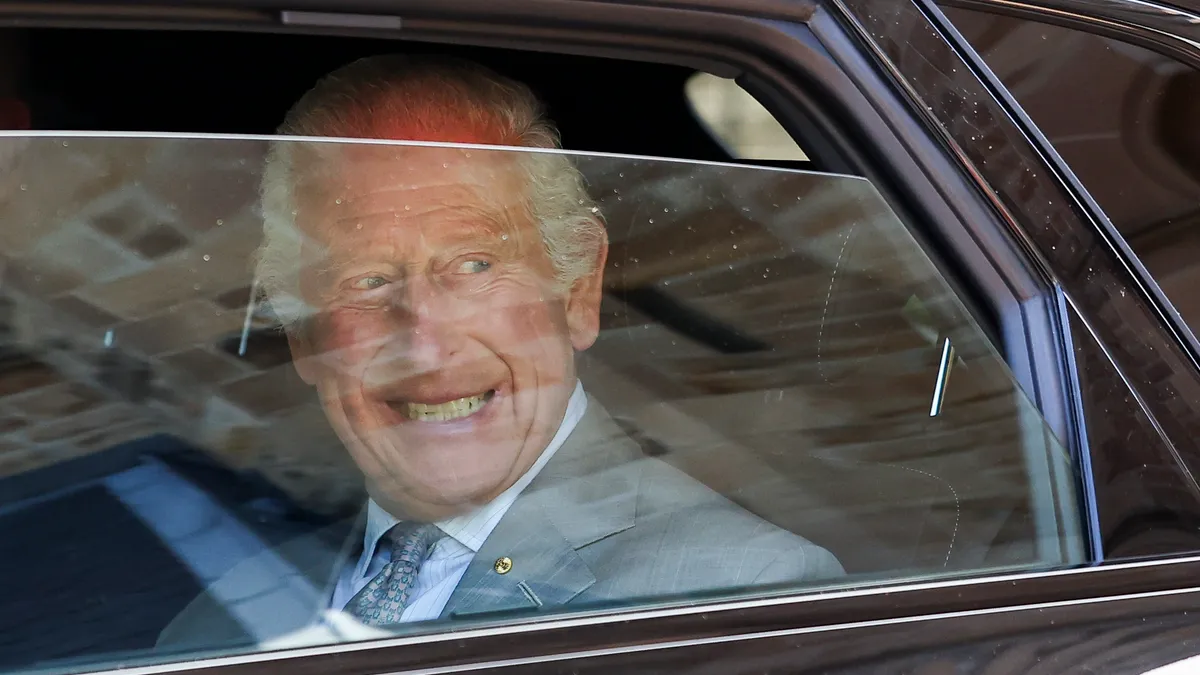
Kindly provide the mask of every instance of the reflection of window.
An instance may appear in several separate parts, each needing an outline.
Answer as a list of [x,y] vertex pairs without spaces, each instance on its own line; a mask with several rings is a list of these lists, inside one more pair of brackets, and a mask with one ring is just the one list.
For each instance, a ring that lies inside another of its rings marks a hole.
[[707,73],[696,73],[686,83],[686,94],[696,115],[735,158],[766,160],[807,160],[807,156],[769,111],[732,79],[721,78]]
[[1200,72],[1168,56],[1135,45],[1079,30],[1040,22],[956,8],[944,8],[947,15],[1013,95],[1115,225],[1193,330],[1200,328],[1200,297],[1193,291],[1200,278],[1200,144]]
[[[496,149],[279,140],[313,158],[279,180],[305,181],[304,190],[270,191],[264,204],[247,188],[264,182],[265,138],[109,137],[8,139],[18,188],[0,207],[8,266],[23,273],[1,287],[32,336],[67,334],[70,340],[52,360],[14,364],[1,392],[0,452],[39,460],[10,466],[6,486],[76,485],[81,465],[94,474],[77,498],[51,497],[22,512],[62,548],[77,528],[96,525],[73,514],[78,503],[121,525],[130,545],[89,550],[89,562],[73,579],[95,614],[104,614],[104,591],[130,593],[137,579],[98,571],[120,569],[126,555],[178,562],[138,600],[159,605],[121,646],[144,651],[162,634],[170,645],[223,649],[377,637],[359,624],[334,637],[308,619],[355,596],[324,591],[323,583],[357,567],[362,475],[381,461],[398,473],[419,444],[461,459],[449,467],[432,462],[423,475],[457,477],[528,441],[541,453],[555,434],[504,436],[559,429],[561,415],[504,427],[506,395],[515,411],[579,373],[588,412],[551,452],[539,488],[517,492],[493,529],[473,540],[477,504],[465,502],[470,528],[447,518],[438,522],[473,544],[470,565],[437,596],[457,624],[616,607],[620,609],[836,586],[1078,562],[1084,558],[1072,491],[1053,479],[1070,472],[1069,461],[991,344],[909,232],[864,179],[816,173],[608,155],[495,157]],[[550,281],[547,236],[530,217],[494,215],[508,182],[478,179],[520,162],[543,177],[583,176],[551,195],[571,226],[557,231],[559,251],[609,239],[607,264],[593,275],[590,315],[599,332],[578,354]],[[97,386],[83,356],[102,346],[131,353],[152,369],[153,387],[132,400]],[[56,603],[27,618],[24,633],[53,637],[70,603]],[[113,656],[104,645],[86,644],[68,655],[95,665]],[[139,228],[175,234],[168,249],[145,246]],[[40,654],[2,652],[0,665],[36,663]],[[0,501],[0,530],[27,527]],[[500,411],[460,427],[425,427],[469,418],[480,410]],[[53,549],[16,567],[33,576]],[[443,189],[464,175],[475,181],[469,191]],[[392,629],[443,632],[437,621]],[[542,368],[560,379],[508,376]],[[274,312],[262,312],[255,289],[262,289]],[[475,429],[497,434],[469,444]]]

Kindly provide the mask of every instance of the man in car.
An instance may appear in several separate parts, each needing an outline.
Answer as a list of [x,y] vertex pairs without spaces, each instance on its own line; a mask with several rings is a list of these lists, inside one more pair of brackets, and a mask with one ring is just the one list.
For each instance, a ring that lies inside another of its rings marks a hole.
[[[340,551],[310,540],[282,555],[312,580],[311,603],[295,621],[279,619],[289,611],[227,612],[225,597],[268,597],[236,570],[185,611],[164,634],[164,642],[236,636],[241,629],[261,639],[300,628],[323,611],[372,627],[517,610],[545,610],[765,584],[796,583],[838,576],[843,569],[828,551],[759,519],[660,461],[643,457],[576,377],[575,357],[597,339],[607,239],[603,223],[569,157],[556,151],[558,134],[527,87],[468,63],[390,56],[358,61],[324,78],[291,109],[281,134],[422,142],[400,144],[275,141],[262,182],[266,232],[258,260],[258,280],[287,330],[295,365],[303,380],[315,388],[331,425],[365,477],[370,498],[350,548]],[[252,626],[256,615],[279,624],[270,629]],[[477,145],[512,146],[521,150],[481,149]]]

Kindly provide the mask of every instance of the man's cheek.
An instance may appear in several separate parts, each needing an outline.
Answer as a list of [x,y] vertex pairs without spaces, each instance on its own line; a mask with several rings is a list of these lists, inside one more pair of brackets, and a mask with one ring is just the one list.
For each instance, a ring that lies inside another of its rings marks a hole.
[[558,335],[538,330],[536,324],[531,322],[520,338],[509,341],[506,349],[497,352],[509,367],[519,389],[536,388],[546,390],[559,387],[574,369],[570,362],[573,358],[573,353],[568,342]]
[[544,353],[544,342],[553,335],[553,331],[548,329],[544,308],[534,305],[525,305],[513,308],[505,314],[502,321],[493,320],[486,330],[497,351],[524,358],[528,358]]
[[334,371],[340,376],[361,376],[371,357],[399,337],[377,322],[364,321],[359,317],[349,317],[342,314],[331,314],[324,323],[323,338],[318,343],[319,352],[315,355],[323,366]]

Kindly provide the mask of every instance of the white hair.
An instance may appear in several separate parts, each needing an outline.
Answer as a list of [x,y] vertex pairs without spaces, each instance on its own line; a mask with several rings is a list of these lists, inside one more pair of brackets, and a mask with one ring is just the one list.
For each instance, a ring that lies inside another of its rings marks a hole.
[[[390,55],[360,59],[324,77],[292,107],[278,131],[281,135],[346,137],[422,141],[436,141],[455,131],[474,131],[487,138],[488,144],[553,149],[559,148],[559,133],[545,116],[541,103],[529,88],[471,63],[453,60]],[[599,213],[570,157],[559,152],[513,152],[517,166],[525,176],[527,210],[538,226],[555,275],[556,290],[563,291],[592,272],[607,235]],[[286,330],[299,327],[308,312],[299,292],[299,271],[304,238],[294,222],[292,149],[301,143],[282,139],[270,143],[261,188],[265,235],[256,256],[256,280],[260,292]],[[395,137],[399,128],[404,130],[403,137]]]

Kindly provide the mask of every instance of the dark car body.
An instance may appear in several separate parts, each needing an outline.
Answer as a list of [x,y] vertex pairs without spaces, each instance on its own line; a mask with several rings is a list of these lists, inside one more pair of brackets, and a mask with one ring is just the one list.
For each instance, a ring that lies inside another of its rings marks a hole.
[[[608,612],[581,618],[559,617],[513,629],[500,623],[435,635],[188,661],[166,665],[132,663],[129,672],[290,673],[334,674],[488,672],[553,673],[1098,673],[1132,675],[1200,654],[1200,490],[1193,472],[1200,463],[1200,341],[1089,188],[950,17],[962,9],[1062,26],[1126,42],[1200,69],[1200,2],[1124,0],[946,0],[943,7],[928,0],[656,0],[600,2],[577,0],[411,0],[281,1],[194,0],[171,3],[0,3],[0,25],[110,27],[144,31],[216,29],[254,34],[288,32],[487,46],[687,64],[730,74],[768,106],[785,128],[820,129],[825,170],[866,176],[896,212],[923,225],[922,237],[964,297],[972,298],[1005,338],[1005,360],[1074,458],[1087,528],[1088,563],[1061,568],[879,584],[858,588]],[[1053,341],[1021,334],[1036,325]]]

